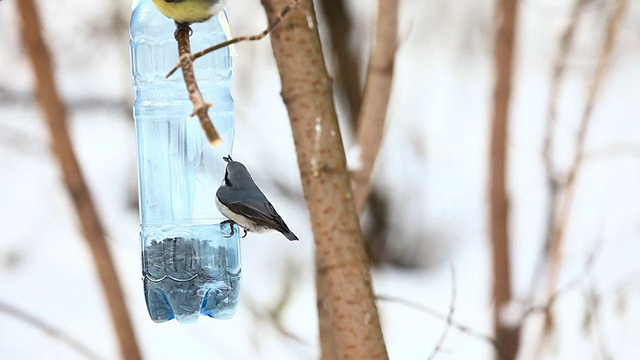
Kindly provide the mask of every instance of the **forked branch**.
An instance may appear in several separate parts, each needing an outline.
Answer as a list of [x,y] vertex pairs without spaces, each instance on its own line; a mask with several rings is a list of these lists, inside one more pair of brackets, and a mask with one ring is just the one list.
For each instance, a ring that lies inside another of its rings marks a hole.
[[[297,6],[299,0],[293,0],[288,4],[286,5],[267,28],[259,34],[240,36],[215,45],[195,53],[189,55],[192,62],[201,57],[212,52],[243,41],[255,41],[260,40],[266,36],[279,25],[289,12]],[[170,70],[166,77],[167,79],[176,72],[182,65],[182,60],[180,60],[176,66]]]
[[[626,8],[627,0],[618,0],[614,12],[610,18],[607,26],[605,38],[596,67],[593,79],[588,91],[586,103],[577,135],[575,154],[567,176],[565,186],[563,190],[564,194],[559,213],[559,218],[554,228],[552,240],[549,251],[549,269],[547,287],[547,293],[554,293],[558,281],[561,265],[561,251],[564,243],[565,235],[571,216],[576,186],[576,181],[584,159],[587,135],[591,124],[592,114],[596,99],[600,91],[603,80],[610,61],[611,55],[621,20]],[[550,330],[552,323],[552,316],[549,308],[545,322],[545,333]]]

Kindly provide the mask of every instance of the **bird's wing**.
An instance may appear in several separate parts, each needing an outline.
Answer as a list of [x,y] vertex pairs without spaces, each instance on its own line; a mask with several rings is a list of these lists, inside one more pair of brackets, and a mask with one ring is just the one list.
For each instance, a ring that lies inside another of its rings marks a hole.
[[284,222],[269,201],[265,199],[262,201],[257,199],[245,200],[247,201],[236,202],[226,205],[232,212],[241,214],[254,221],[259,224],[278,230],[282,229]]

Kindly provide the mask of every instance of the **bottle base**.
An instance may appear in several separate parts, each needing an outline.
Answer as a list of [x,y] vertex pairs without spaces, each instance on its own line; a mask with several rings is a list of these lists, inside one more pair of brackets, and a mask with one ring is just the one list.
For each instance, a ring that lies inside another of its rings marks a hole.
[[238,235],[227,238],[222,235],[220,224],[209,226],[200,226],[189,228],[143,228],[141,235],[143,243],[143,278],[145,298],[150,317],[154,322],[161,323],[175,318],[179,323],[194,323],[200,315],[218,319],[229,319],[235,314],[241,285],[241,269],[239,265]]
[[204,279],[197,277],[188,281],[177,281],[170,278],[166,278],[160,281],[153,281],[145,277],[144,282],[144,288],[147,306],[151,319],[158,324],[175,318],[179,323],[195,323],[200,315],[222,320],[230,319],[235,314],[239,295],[241,274],[237,274],[225,274],[222,278],[214,280]]

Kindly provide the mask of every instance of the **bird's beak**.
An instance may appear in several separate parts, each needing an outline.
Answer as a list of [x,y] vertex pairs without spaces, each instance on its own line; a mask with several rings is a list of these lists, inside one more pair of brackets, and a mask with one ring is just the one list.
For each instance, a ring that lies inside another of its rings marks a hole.
[[227,162],[228,163],[232,162],[233,160],[229,154],[228,156],[224,157],[223,156],[223,160]]

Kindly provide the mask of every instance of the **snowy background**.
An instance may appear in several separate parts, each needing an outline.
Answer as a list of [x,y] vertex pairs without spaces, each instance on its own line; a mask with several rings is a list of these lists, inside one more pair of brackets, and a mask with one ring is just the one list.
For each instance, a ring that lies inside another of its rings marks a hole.
[[[59,89],[69,109],[69,127],[85,175],[102,217],[143,354],[148,359],[212,358],[217,359],[313,359],[318,357],[313,268],[313,244],[285,107],[281,100],[279,79],[268,39],[255,43],[239,44],[233,89],[236,108],[235,157],[244,162],[301,241],[294,244],[283,240],[279,234],[250,235],[242,241],[243,281],[240,305],[236,317],[225,322],[202,318],[195,325],[155,324],[148,318],[140,277],[140,252],[136,198],[135,141],[131,110],[133,95],[129,69],[128,28],[131,0],[38,1],[46,38],[52,52]],[[447,314],[451,295],[450,263],[456,268],[456,321],[489,335],[492,330],[486,188],[489,113],[492,88],[492,59],[493,1],[403,0],[401,4],[399,49],[385,141],[375,174],[375,184],[387,202],[386,254],[394,262],[374,269],[375,292],[410,300]],[[578,177],[574,209],[568,230],[560,287],[582,273],[588,255],[598,248],[593,268],[579,286],[563,294],[556,306],[557,325],[545,359],[636,359],[640,349],[640,157],[640,1],[631,0],[621,26],[612,61],[598,98],[586,146],[590,155]],[[15,0],[0,1],[0,219],[4,239],[0,243],[0,300],[55,325],[104,359],[116,359],[120,354],[97,276],[56,163],[48,147],[48,135],[32,92],[32,72],[19,38]],[[558,46],[558,35],[566,24],[573,1],[522,0],[510,135],[509,191],[511,196],[514,286],[517,298],[526,298],[544,239],[547,195],[541,154],[552,66]],[[559,173],[566,173],[573,154],[575,135],[613,1],[593,0],[585,9],[561,92],[555,154]],[[441,320],[396,303],[378,303],[389,354],[392,359],[424,359],[430,354],[446,324]],[[83,357],[61,341],[9,315],[0,312],[0,359],[74,359]],[[354,23],[353,45],[360,50],[363,76],[371,41],[375,4],[372,0],[345,1]],[[267,21],[259,1],[233,0],[227,9],[234,35],[261,32]],[[490,359],[493,353],[490,345],[451,328],[439,358]],[[282,325],[303,341],[295,341],[280,334],[269,317],[289,280],[294,288],[282,314]],[[522,359],[531,359],[541,317],[534,317],[523,335]],[[338,101],[346,149],[353,144],[344,103]],[[324,47],[330,55],[325,23],[320,15]],[[594,305],[589,294],[596,293],[599,301]],[[332,70],[334,57],[327,55]]]

